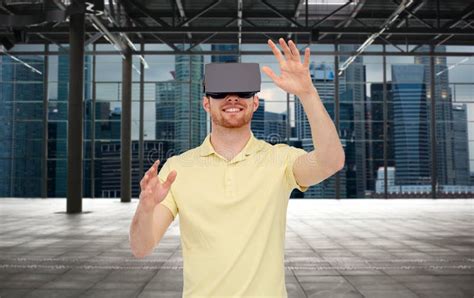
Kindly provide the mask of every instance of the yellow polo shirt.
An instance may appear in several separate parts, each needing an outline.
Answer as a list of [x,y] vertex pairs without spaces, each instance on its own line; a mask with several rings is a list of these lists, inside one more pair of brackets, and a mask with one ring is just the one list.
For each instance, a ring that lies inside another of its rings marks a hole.
[[200,146],[168,159],[158,175],[163,182],[171,170],[177,170],[177,177],[165,199],[160,203],[169,208],[175,218],[179,213],[179,222],[183,260],[183,297],[287,297],[285,283],[284,252],[287,206],[291,191],[296,188],[304,192],[308,189],[297,184],[292,169],[295,158],[306,153],[304,150],[283,144],[272,145],[262,140],[257,140],[252,133],[251,137],[241,152],[229,161],[214,151],[208,135]]

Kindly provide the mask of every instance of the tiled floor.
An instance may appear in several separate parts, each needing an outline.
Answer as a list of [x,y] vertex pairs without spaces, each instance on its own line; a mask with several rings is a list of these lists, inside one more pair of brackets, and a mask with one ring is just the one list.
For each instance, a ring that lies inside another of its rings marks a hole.
[[[291,200],[288,213],[286,255],[287,289],[290,297],[474,297],[474,200]],[[128,230],[137,202],[121,203],[117,200],[84,200],[84,214],[64,215],[65,199],[0,199],[0,297],[181,297],[182,281],[182,265],[178,221],[174,222],[152,256],[137,260],[131,255],[128,244]]]

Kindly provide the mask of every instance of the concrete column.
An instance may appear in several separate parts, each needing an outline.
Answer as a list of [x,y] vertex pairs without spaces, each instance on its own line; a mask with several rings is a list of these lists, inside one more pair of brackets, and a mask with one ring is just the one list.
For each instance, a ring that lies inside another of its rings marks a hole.
[[122,60],[122,103],[121,126],[121,202],[131,202],[131,91],[132,69],[132,57],[130,49],[127,49],[124,54],[126,58]]
[[[82,212],[82,187],[83,183],[82,174],[83,170],[82,166],[82,145],[83,133],[82,129],[83,125],[83,106],[84,52],[84,32],[85,28],[84,17],[84,13],[75,13],[70,16],[69,39],[70,48],[69,53],[69,89],[68,112],[68,164],[67,187],[67,213],[78,213]],[[72,5],[78,5],[74,1]]]
[[[334,84],[335,82],[335,91],[334,95],[335,101],[335,117],[334,121],[337,133],[339,134],[340,122],[340,107],[339,90],[340,86],[339,81],[339,74],[338,76],[339,68],[339,55],[335,55],[334,57],[335,73]],[[341,199],[340,190],[340,172],[339,170],[336,174],[335,179],[335,198],[337,199]],[[335,47],[335,51],[338,52],[339,50],[338,44],[336,44]]]
[[435,56],[433,55],[435,51],[434,45],[430,45],[430,97],[431,104],[430,117],[430,126],[431,156],[432,168],[431,175],[431,186],[432,198],[435,199],[437,198],[437,186],[438,182],[437,177],[437,147],[436,124],[436,104],[435,77]]
[[[144,64],[140,62],[140,101],[139,112],[140,116],[139,125],[139,177],[142,177],[144,174]],[[144,42],[142,39],[141,44],[141,51],[143,54],[144,48]]]
[[49,44],[45,44],[44,66],[43,79],[43,129],[42,133],[43,139],[42,153],[41,166],[42,166],[41,173],[41,196],[44,200],[47,198],[48,182],[47,162],[48,156],[48,96],[48,84],[49,62]]

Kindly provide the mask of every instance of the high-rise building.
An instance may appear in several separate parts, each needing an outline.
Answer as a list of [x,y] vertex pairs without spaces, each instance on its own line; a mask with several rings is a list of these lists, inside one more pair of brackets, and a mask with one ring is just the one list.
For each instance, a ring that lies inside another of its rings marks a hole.
[[[454,151],[454,140],[452,106],[452,101],[449,86],[449,82],[446,57],[436,55],[434,63],[435,85],[434,95],[435,105],[436,135],[437,143],[436,141],[437,179],[438,185],[451,185],[455,184]],[[432,101],[431,83],[431,65],[429,56],[415,56],[415,64],[419,64],[424,66],[424,82],[427,94],[427,103],[429,111]],[[440,46],[436,48],[436,52],[446,52],[445,46]],[[429,46],[422,46],[419,51],[429,51]],[[431,119],[431,113],[428,113],[428,119]]]
[[[7,197],[41,197],[41,178],[43,143],[43,128],[45,124],[43,120],[43,97],[44,93],[43,76],[33,71],[4,54],[0,58],[1,69],[0,74],[0,182],[0,196]],[[19,58],[43,72],[44,67],[44,61],[42,57],[26,56]]]
[[[371,191],[375,191],[375,182],[377,178],[377,173],[380,167],[384,166],[383,144],[384,142],[384,121],[383,116],[384,112],[383,83],[372,83],[370,87],[371,93],[370,98],[367,98],[367,109],[366,113],[367,117],[367,123],[366,139],[369,140],[366,153],[367,155],[367,190]],[[391,82],[386,82],[386,89],[387,113],[387,133],[386,137],[387,145],[387,166],[394,167],[393,133],[393,109],[392,86]]]
[[158,157],[161,161],[161,164],[164,164],[167,158],[174,155],[175,145],[176,143],[181,142],[179,143],[187,142],[187,140],[179,140],[175,139],[175,127],[176,129],[175,112],[176,98],[175,94],[176,90],[176,83],[173,79],[172,81],[156,83],[155,91],[156,115],[156,141],[160,143]]
[[259,98],[259,106],[255,112],[254,113],[251,122],[251,129],[255,137],[259,139],[265,139],[265,99],[263,98]]
[[[341,136],[341,140],[345,148],[346,164],[344,171],[340,171],[340,176],[344,174],[347,181],[346,188],[347,198],[364,198],[366,189],[366,143],[364,142],[366,134],[365,129],[365,107],[366,103],[365,74],[365,67],[363,64],[363,58],[359,56],[353,62],[343,73],[339,80],[339,92],[340,96],[339,115],[340,120],[339,125]],[[340,45],[340,51],[349,52],[358,50],[356,45]],[[342,55],[340,58],[341,63],[350,57]]]
[[286,143],[287,139],[287,117],[286,113],[280,113],[265,111],[264,116],[264,122],[265,140],[271,144],[282,143]]
[[424,65],[416,64],[401,64],[397,65],[392,65],[392,77],[394,128],[394,143],[395,169],[395,185],[403,185],[430,184],[431,179],[430,144],[428,111],[425,77],[426,74]]
[[[199,146],[207,134],[207,115],[205,111],[202,107],[202,93],[203,67],[204,59],[202,55],[175,55],[175,74],[176,84],[175,95],[175,138],[181,142],[176,142],[175,148],[177,155],[192,148]],[[184,49],[183,45],[179,45],[180,49]],[[197,46],[195,50],[201,50]]]
[[470,185],[470,175],[469,154],[468,131],[467,104],[453,104],[452,112],[453,118],[453,133],[454,139],[453,143],[454,147],[453,150],[454,158],[455,184],[458,185]]
[[[232,62],[234,63],[239,62],[239,56],[237,55],[213,55],[210,60],[214,63],[227,63]],[[236,44],[212,44],[211,49],[213,51],[238,51],[238,45]]]
[[[121,153],[121,145],[119,141],[110,141],[100,143],[97,153],[98,164],[95,168],[96,177],[95,194],[98,197],[110,198],[108,197],[120,197],[121,185],[121,161],[120,157]],[[139,159],[134,157],[138,156],[139,145],[139,141],[132,141],[131,147],[132,161],[131,188],[132,197],[138,197],[140,193],[140,181],[142,177],[139,172]],[[158,157],[157,154],[161,149],[161,141],[144,140],[144,168],[149,168]]]

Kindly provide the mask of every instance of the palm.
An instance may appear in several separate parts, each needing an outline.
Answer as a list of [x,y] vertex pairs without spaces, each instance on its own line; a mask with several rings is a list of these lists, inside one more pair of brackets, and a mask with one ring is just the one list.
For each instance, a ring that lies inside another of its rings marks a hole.
[[[154,187],[154,188],[152,191],[154,195],[153,194],[153,198],[156,204],[160,203],[166,196],[168,194],[171,184],[169,184],[161,183],[159,180]],[[158,179],[158,177],[155,178]]]
[[169,173],[167,179],[162,183],[157,175],[157,169],[160,161],[156,161],[150,169],[146,172],[144,176],[140,182],[141,191],[140,196],[140,201],[143,201],[143,204],[152,207],[157,204],[164,200],[169,191],[172,184],[175,181],[177,173],[174,170]]
[[280,44],[286,57],[284,57],[274,43],[270,39],[268,43],[280,65],[280,76],[277,76],[269,67],[265,66],[262,69],[275,83],[280,88],[289,93],[297,95],[309,92],[313,87],[309,71],[309,51],[308,47],[305,52],[303,64],[298,50],[295,44],[291,40],[287,45],[284,40],[280,38]]

